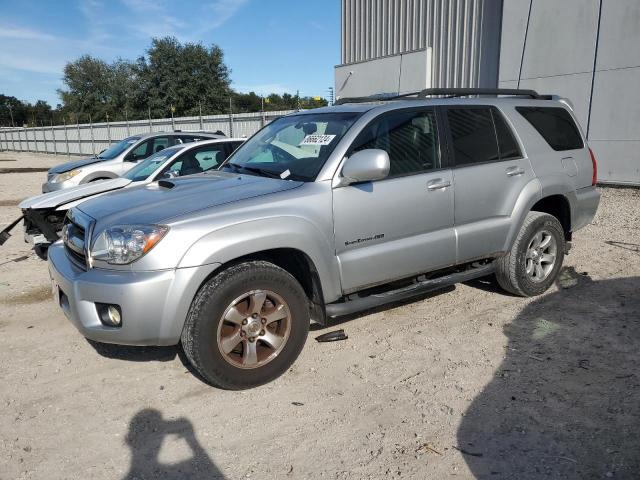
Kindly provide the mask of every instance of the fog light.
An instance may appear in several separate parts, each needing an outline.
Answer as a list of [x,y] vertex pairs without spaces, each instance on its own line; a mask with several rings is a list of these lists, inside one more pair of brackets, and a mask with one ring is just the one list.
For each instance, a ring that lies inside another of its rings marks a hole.
[[110,320],[113,325],[119,326],[121,323],[121,316],[119,311],[116,306],[110,305],[107,310],[109,320]]
[[120,308],[118,305],[108,304],[103,304],[97,303],[96,306],[101,323],[106,326],[113,327],[120,327],[122,323],[122,317]]

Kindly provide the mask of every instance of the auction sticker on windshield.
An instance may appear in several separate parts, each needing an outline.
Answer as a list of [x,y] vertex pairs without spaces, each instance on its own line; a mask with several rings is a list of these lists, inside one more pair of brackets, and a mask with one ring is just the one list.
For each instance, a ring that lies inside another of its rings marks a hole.
[[299,146],[306,145],[319,145],[323,146],[325,145],[329,145],[336,135],[323,134],[309,134],[311,135],[306,135],[304,139],[300,142]]

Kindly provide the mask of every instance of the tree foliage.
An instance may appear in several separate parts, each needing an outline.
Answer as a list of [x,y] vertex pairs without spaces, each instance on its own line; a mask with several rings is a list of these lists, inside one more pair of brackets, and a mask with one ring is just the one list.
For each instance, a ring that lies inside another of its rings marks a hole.
[[33,104],[21,101],[15,97],[0,94],[0,126],[7,127],[13,126],[20,127],[25,125],[32,126],[55,123],[60,118],[56,111],[46,102],[42,100],[38,100]]
[[201,112],[206,115],[233,112],[251,112],[316,107],[328,104],[324,99],[302,98],[288,94],[272,94],[264,99],[253,92],[247,94],[235,92],[230,88],[230,71],[224,62],[223,52],[217,45],[205,46],[199,43],[180,43],[175,37],[153,38],[149,49],[134,62],[120,59],[110,64],[96,58],[86,55],[65,66],[63,80],[65,88],[58,91],[63,103],[62,111],[72,117],[77,115],[85,122],[90,114],[93,121],[115,120],[169,117],[172,113],[176,116],[196,116]]

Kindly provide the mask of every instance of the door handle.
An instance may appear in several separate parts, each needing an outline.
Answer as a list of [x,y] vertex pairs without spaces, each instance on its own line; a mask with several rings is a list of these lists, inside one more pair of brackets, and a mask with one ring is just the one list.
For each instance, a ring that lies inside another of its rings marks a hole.
[[506,175],[510,177],[514,176],[523,175],[525,172],[525,170],[519,167],[510,167],[506,169]]
[[451,182],[447,180],[443,180],[439,178],[429,181],[427,184],[427,188],[429,191],[433,191],[446,188],[450,186],[451,186]]

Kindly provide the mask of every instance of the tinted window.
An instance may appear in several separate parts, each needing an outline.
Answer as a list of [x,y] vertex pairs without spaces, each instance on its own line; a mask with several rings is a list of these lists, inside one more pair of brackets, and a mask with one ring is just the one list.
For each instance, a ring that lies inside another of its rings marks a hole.
[[210,170],[219,166],[223,162],[226,157],[225,150],[225,146],[222,142],[198,149],[195,153],[195,158],[204,171]]
[[467,108],[461,109],[451,108],[446,110],[452,139],[452,144],[455,164],[458,166],[499,160],[498,146],[490,108]]
[[502,115],[497,109],[492,109],[492,113],[495,126],[498,143],[500,159],[503,160],[517,158],[521,158],[522,156],[521,152],[510,128],[507,124]]
[[367,149],[382,149],[388,153],[390,161],[390,168],[389,177],[428,171],[439,167],[438,135],[435,114],[433,110],[414,110],[385,115],[368,125],[352,147],[352,152]]
[[558,107],[516,107],[516,109],[540,134],[553,149],[557,151],[579,149],[583,148],[584,145],[578,129],[572,117],[564,108]]

